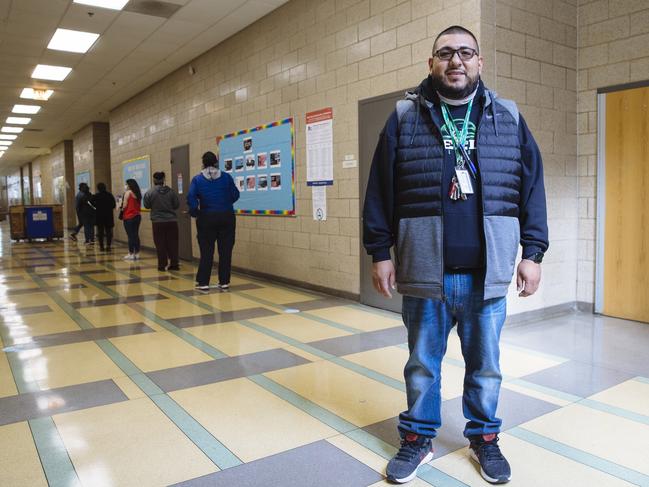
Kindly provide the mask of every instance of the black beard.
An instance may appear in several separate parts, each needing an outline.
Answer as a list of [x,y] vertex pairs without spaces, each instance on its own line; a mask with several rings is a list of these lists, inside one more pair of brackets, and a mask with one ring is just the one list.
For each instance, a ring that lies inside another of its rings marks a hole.
[[474,80],[470,80],[463,89],[457,89],[444,84],[441,78],[431,75],[432,85],[435,90],[441,95],[446,98],[453,99],[463,99],[467,97],[476,90],[480,79],[478,75]]

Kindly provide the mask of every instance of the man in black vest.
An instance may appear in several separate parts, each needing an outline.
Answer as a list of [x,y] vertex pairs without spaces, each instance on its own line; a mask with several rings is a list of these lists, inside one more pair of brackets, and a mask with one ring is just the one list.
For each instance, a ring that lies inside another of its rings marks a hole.
[[[541,262],[548,245],[547,218],[541,154],[514,102],[499,98],[480,81],[483,62],[475,36],[462,26],[452,26],[440,33],[434,43],[428,77],[396,107],[383,129],[372,163],[364,209],[364,246],[373,259],[373,280],[376,290],[388,298],[395,287],[403,296],[403,319],[408,332],[410,356],[404,370],[408,407],[399,417],[401,448],[387,466],[387,479],[401,484],[415,478],[418,466],[433,459],[432,441],[441,425],[441,365],[450,331],[457,324],[465,365],[463,411],[467,421],[464,431],[472,458],[479,463],[482,476],[491,483],[505,483],[511,479],[511,470],[497,443],[502,421],[496,415],[501,379],[499,363],[499,338],[506,315],[506,295],[512,279],[519,243],[522,247],[522,258],[517,269],[517,287],[520,297],[535,294],[541,278]],[[395,264],[391,261],[390,248],[395,246]]]

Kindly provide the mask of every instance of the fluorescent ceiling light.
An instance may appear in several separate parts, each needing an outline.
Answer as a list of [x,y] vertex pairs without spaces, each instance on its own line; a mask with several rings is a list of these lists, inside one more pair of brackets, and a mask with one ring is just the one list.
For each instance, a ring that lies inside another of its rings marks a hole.
[[5,152],[4,151],[0,151],[0,158],[4,156]]
[[12,110],[13,113],[24,114],[35,114],[39,112],[41,107],[40,106],[32,105],[27,105],[15,104]]
[[17,133],[15,134],[21,133],[24,129],[21,127],[3,126],[0,130],[1,132],[8,133]]
[[51,39],[47,47],[52,50],[57,50],[78,53],[86,53],[95,42],[99,36],[99,34],[92,33],[58,28]]
[[0,144],[0,151],[4,151],[3,152],[8,150],[10,148],[7,146],[1,146]]
[[10,140],[12,141],[16,139],[17,137],[16,135],[2,134],[0,132],[0,140]]
[[21,93],[20,97],[26,99],[31,99],[35,100],[44,101],[48,100],[53,93],[53,90],[44,89],[40,89],[24,88]]
[[13,141],[9,140],[0,140],[0,146],[9,146],[13,144]]
[[63,81],[68,75],[72,69],[68,67],[46,65],[38,64],[32,74],[32,78],[49,80],[58,81]]
[[120,10],[124,7],[129,0],[74,0],[73,4],[74,3],[100,7],[109,9]]
[[31,122],[31,118],[23,117],[9,117],[6,119],[6,123],[10,124],[25,125],[30,123]]

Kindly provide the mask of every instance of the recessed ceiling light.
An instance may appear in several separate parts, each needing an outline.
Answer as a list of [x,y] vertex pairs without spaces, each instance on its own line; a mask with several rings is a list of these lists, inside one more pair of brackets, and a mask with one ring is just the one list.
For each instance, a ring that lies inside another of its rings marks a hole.
[[53,93],[53,90],[44,89],[40,89],[24,88],[21,93],[19,97],[26,99],[31,99],[35,100],[44,101],[48,100]]
[[10,140],[12,141],[16,139],[17,137],[16,135],[2,134],[0,132],[0,140]]
[[58,81],[63,81],[68,75],[72,69],[68,67],[59,66],[43,65],[37,65],[32,74],[32,78],[49,80]]
[[32,105],[27,105],[15,104],[12,110],[13,113],[26,114],[35,114],[39,112],[41,107],[40,106]]
[[78,53],[86,53],[95,42],[99,36],[99,34],[58,28],[54,34],[47,47],[52,50],[57,50]]
[[124,7],[129,0],[74,0],[73,3],[75,3],[87,5],[100,7],[109,9],[120,10]]
[[0,132],[9,133],[13,133],[17,134],[23,132],[24,129],[21,127],[3,126],[0,130]]
[[10,124],[25,125],[30,123],[31,122],[31,118],[23,117],[9,117],[6,119],[6,123]]

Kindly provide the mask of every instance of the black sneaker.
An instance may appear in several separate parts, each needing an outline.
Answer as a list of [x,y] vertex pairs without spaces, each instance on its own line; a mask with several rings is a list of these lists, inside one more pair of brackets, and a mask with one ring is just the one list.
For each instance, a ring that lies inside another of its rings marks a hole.
[[71,240],[76,242],[77,240],[76,233],[71,233],[69,237]]
[[197,285],[194,287],[195,291],[205,294],[209,293],[210,287],[209,285]]
[[480,473],[485,480],[493,484],[502,484],[511,481],[511,469],[509,463],[502,454],[498,445],[498,436],[495,434],[475,436],[470,437],[470,445],[469,449],[471,458],[477,462],[480,466]]
[[401,446],[398,452],[389,462],[386,469],[386,475],[388,482],[405,483],[415,478],[419,466],[431,461],[433,457],[432,443],[431,438],[422,436],[413,433],[409,433],[401,440]]

